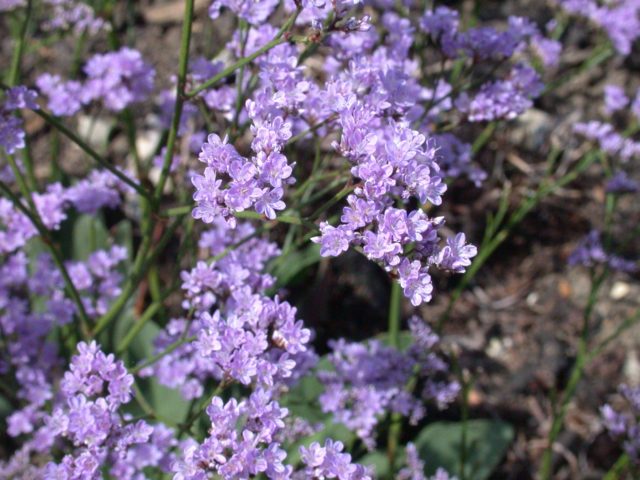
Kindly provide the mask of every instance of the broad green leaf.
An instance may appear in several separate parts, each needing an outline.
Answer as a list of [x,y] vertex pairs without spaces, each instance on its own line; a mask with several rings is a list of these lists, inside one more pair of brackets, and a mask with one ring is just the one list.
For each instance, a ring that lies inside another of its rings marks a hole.
[[375,474],[375,478],[390,478],[391,476],[389,459],[386,453],[376,450],[365,455],[356,461],[358,463],[367,467],[373,467]]
[[87,259],[89,255],[97,250],[108,248],[108,233],[103,221],[99,216],[92,216],[84,214],[78,217],[74,223],[72,236],[73,240],[73,259],[83,261]]
[[[399,332],[398,338],[399,342],[398,346],[400,351],[406,351],[413,343],[413,337],[410,331],[404,330]],[[389,345],[389,336],[388,332],[379,333],[375,338],[381,341],[385,345]]]
[[[178,390],[171,389],[159,384],[153,377],[139,383],[146,398],[160,418],[167,418],[178,424],[186,418],[189,407],[189,401],[185,400]],[[161,329],[150,320],[131,343],[128,350],[129,365],[134,365],[139,361],[149,358],[154,355],[153,342]],[[128,309],[129,314],[123,314],[122,319],[118,324],[115,337],[119,339],[123,338],[134,319],[132,310]]]
[[125,263],[128,272],[130,266],[133,249],[133,229],[130,220],[121,220],[115,227],[114,240],[116,244],[122,246],[126,248],[129,255]]
[[[466,421],[467,432],[466,437],[466,453],[464,465],[466,478],[477,480],[483,480],[488,478],[504,456],[514,436],[513,427],[506,422],[482,419]],[[432,474],[441,466],[452,474],[458,474],[460,470],[462,449],[461,445],[463,422],[434,422],[423,429],[414,441],[421,458],[425,463],[427,473]]]
[[288,285],[302,272],[307,268],[321,260],[320,247],[316,244],[312,244],[301,250],[293,250],[281,258],[277,259],[272,269],[272,273],[277,280],[276,288]]

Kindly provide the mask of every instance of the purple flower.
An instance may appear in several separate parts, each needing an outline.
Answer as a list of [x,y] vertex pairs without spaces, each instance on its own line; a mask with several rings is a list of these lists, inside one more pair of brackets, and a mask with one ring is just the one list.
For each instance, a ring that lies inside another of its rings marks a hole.
[[471,259],[477,254],[477,248],[473,245],[467,244],[464,233],[458,233],[453,237],[447,239],[445,247],[440,251],[435,260],[439,267],[443,269],[462,274],[471,263]]
[[606,191],[613,193],[631,193],[636,192],[640,190],[640,183],[630,178],[624,171],[620,170],[613,175],[608,181],[606,185]]
[[604,88],[604,92],[605,112],[609,115],[615,112],[624,108],[629,104],[629,98],[627,97],[623,88],[619,86],[615,85],[606,85]]
[[108,109],[116,112],[121,110],[133,103],[144,101],[152,92],[154,84],[155,70],[143,60],[141,54],[137,51],[126,47],[114,52],[95,55],[88,61],[84,68],[87,78],[82,88],[83,100],[87,102],[94,100],[102,100]]
[[241,18],[252,24],[259,25],[264,23],[278,5],[280,0],[264,0],[260,1],[250,0],[214,0],[209,8],[209,17],[215,20],[220,16],[220,10],[224,7],[228,8]]
[[54,115],[61,116],[71,116],[78,112],[87,101],[84,96],[82,83],[75,81],[71,81],[63,82],[60,76],[46,73],[39,76],[36,81],[36,85],[41,92],[48,97],[48,107]]
[[31,90],[24,86],[17,86],[9,89],[6,93],[4,108],[9,110],[24,109],[30,109],[35,110],[39,108],[36,102],[37,94],[35,91]]
[[321,237],[312,237],[311,239],[314,243],[318,243],[321,245],[320,254],[323,256],[337,256],[348,250],[352,236],[352,232],[344,228],[336,228],[325,222],[320,224]]

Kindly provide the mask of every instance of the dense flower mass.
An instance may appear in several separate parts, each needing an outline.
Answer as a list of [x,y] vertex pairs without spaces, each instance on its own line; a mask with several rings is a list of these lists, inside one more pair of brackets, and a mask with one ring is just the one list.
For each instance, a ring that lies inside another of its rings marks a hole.
[[[447,471],[466,472],[478,441],[488,448],[511,438],[512,428],[502,436],[467,430],[469,409],[484,394],[473,383],[480,343],[441,330],[478,269],[543,197],[566,185],[593,154],[607,171],[601,194],[614,206],[640,190],[631,161],[639,157],[640,91],[630,92],[631,82],[598,83],[600,119],[572,122],[573,131],[590,153],[577,162],[568,144],[549,152],[548,166],[530,165],[515,154],[506,131],[519,116],[546,103],[537,99],[582,69],[565,63],[562,45],[570,12],[602,26],[621,55],[629,55],[640,32],[639,0],[561,0],[534,19],[515,16],[493,19],[473,9],[409,0],[226,0],[171,2],[87,2],[83,0],[0,0],[0,24],[6,32],[0,98],[0,420],[5,428],[0,456],[0,479],[76,480],[170,478],[177,480],[325,480],[456,480]],[[578,244],[568,261],[596,272],[638,272],[633,250],[611,232],[612,217]],[[620,390],[632,407],[632,414],[602,408],[604,423],[635,461],[638,457],[639,391],[625,386]],[[432,423],[461,412],[465,420],[452,459],[427,456],[446,440],[427,438]],[[540,186],[512,202],[505,158]],[[362,260],[384,299],[349,276]],[[460,198],[473,199],[478,225],[460,217]],[[334,312],[352,300],[340,298],[344,290],[368,303]],[[448,305],[428,306],[437,289],[450,294]],[[613,51],[608,47],[582,65],[595,64]],[[175,52],[164,52],[165,42],[181,41]],[[482,288],[474,288],[471,300],[488,297]],[[461,403],[452,413],[437,413],[455,402]]]
[[619,0],[611,1],[589,0],[556,0],[569,13],[585,17],[595,24],[604,29],[617,51],[623,55],[628,55],[631,51],[633,43],[640,35],[640,2],[636,0]]
[[638,268],[637,262],[606,251],[601,239],[601,232],[593,230],[581,241],[579,245],[574,251],[569,258],[569,262],[572,266],[577,264],[589,267],[593,267],[597,265],[605,265],[611,269],[629,273],[637,272]]
[[23,86],[18,86],[10,89],[6,92],[4,100],[0,100],[0,132],[0,145],[7,154],[13,154],[16,150],[25,148],[25,133],[22,120],[15,115],[15,111],[21,109],[37,109],[38,106],[36,102],[37,94]]
[[619,390],[626,403],[626,407],[624,411],[619,411],[615,409],[609,404],[605,404],[601,409],[602,418],[604,425],[611,435],[623,439],[623,447],[630,457],[635,461],[640,460],[640,425],[638,425],[638,416],[640,413],[640,389],[637,387],[634,388],[627,385],[621,385]]
[[[425,416],[424,400],[432,400],[441,408],[455,399],[460,387],[456,382],[450,382],[437,378],[447,373],[447,364],[432,352],[438,338],[420,319],[414,316],[409,323],[414,341],[407,351],[399,351],[376,340],[370,340],[367,344],[351,343],[341,340],[331,343],[332,351],[329,357],[333,370],[319,372],[319,378],[326,390],[319,398],[323,411],[331,413],[335,421],[342,423],[357,434],[366,446],[372,450],[375,446],[374,430],[383,414],[390,412],[398,413],[410,418],[410,423],[415,424]],[[416,396],[404,388],[412,381],[418,381],[422,390]]]
[[48,97],[48,106],[55,115],[66,116],[75,115],[83,105],[96,101],[101,101],[106,108],[115,112],[120,111],[132,104],[143,101],[151,94],[154,86],[155,70],[144,60],[138,51],[126,47],[114,52],[94,55],[83,68],[87,78],[83,81],[72,80],[64,81],[60,76],[47,73],[41,75],[37,80],[37,85],[41,92]]

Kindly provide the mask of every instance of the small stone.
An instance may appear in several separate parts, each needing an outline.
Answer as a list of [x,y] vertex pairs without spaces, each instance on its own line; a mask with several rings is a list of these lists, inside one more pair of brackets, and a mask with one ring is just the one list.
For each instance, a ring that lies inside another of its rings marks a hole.
[[504,345],[500,339],[493,337],[489,342],[489,344],[486,350],[486,354],[490,357],[495,359],[499,358],[503,356],[505,352]]
[[610,297],[615,300],[621,299],[625,297],[629,294],[630,290],[629,284],[620,281],[616,281],[613,285],[610,291]]
[[640,361],[637,354],[636,350],[630,350],[627,354],[623,368],[624,377],[626,378],[626,383],[632,386],[636,386],[640,385]]

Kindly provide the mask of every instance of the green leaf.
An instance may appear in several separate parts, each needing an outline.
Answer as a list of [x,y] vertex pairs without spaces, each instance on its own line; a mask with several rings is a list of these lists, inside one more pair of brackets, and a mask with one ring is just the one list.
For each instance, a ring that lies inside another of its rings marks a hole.
[[133,228],[129,220],[121,220],[115,227],[114,240],[116,244],[122,246],[126,248],[129,255],[125,262],[128,271],[130,267],[131,260],[133,249]]
[[323,384],[317,379],[316,370],[331,370],[331,365],[329,360],[326,356],[322,356],[312,373],[301,378],[296,385],[280,398],[281,405],[286,407],[295,416],[303,418],[310,422],[323,422],[329,416],[321,411],[318,399],[324,390]]
[[326,439],[330,439],[342,442],[345,446],[345,451],[349,451],[356,438],[355,433],[351,431],[341,424],[334,423],[329,419],[325,421],[324,426],[320,431],[301,440],[296,442],[287,449],[287,461],[292,465],[296,466],[300,461],[300,446],[308,447],[311,443],[316,442],[323,446]]
[[[399,332],[398,339],[398,347],[400,351],[406,351],[413,343],[413,337],[410,331],[404,330]],[[390,345],[388,332],[384,332],[379,334],[374,337],[383,343],[383,344],[388,346]]]
[[[513,427],[506,422],[482,419],[466,421],[467,434],[466,439],[466,458],[464,464],[466,478],[477,480],[483,480],[488,478],[504,456],[514,436]],[[414,441],[421,458],[425,462],[427,474],[433,474],[440,466],[452,474],[460,473],[461,457],[461,443],[463,428],[463,422],[434,422],[423,429]]]
[[[356,460],[358,463],[366,467],[372,467],[375,473],[374,478],[394,478],[391,471],[391,466],[389,463],[389,458],[386,452],[382,452],[379,450],[375,450],[372,452],[368,453],[364,456]],[[405,452],[403,447],[400,447],[396,453],[396,462],[395,460],[396,469],[405,464]]]
[[84,214],[78,217],[74,223],[72,235],[73,241],[73,259],[85,261],[90,254],[100,249],[108,248],[108,233],[103,221],[99,216],[92,216]]
[[277,280],[276,288],[288,285],[301,273],[307,268],[319,262],[321,258],[320,253],[320,246],[316,244],[312,244],[301,250],[294,250],[290,252],[283,257],[279,258],[273,266],[272,273]]
[[[141,385],[145,396],[158,415],[162,418],[172,419],[177,423],[182,421],[186,418],[189,405],[189,401],[185,400],[178,390],[168,388],[158,383],[155,378],[150,378]],[[150,357],[154,354],[153,347],[153,342],[160,330],[158,326],[152,322],[148,322],[132,342],[128,350],[132,365],[139,361]]]

